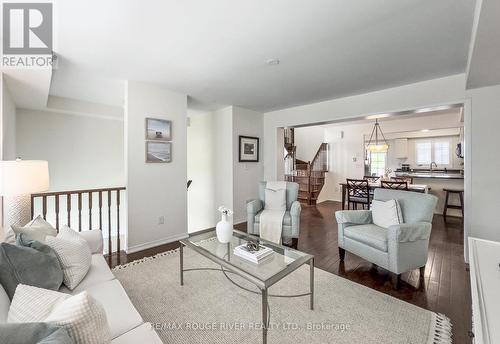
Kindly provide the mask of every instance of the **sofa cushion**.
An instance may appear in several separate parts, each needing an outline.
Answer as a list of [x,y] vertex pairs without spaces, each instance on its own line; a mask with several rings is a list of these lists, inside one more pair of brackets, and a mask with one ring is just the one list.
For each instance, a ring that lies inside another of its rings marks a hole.
[[26,234],[30,240],[36,240],[44,243],[46,236],[57,236],[57,231],[51,224],[46,221],[39,215],[34,219],[25,225],[21,227],[17,226],[11,226],[11,229],[7,233],[5,238],[5,242],[10,243],[14,243],[16,236],[22,233]]
[[265,210],[275,210],[282,211],[286,210],[286,191],[285,189],[281,189],[275,190],[266,188],[265,191],[265,200],[266,198],[265,206]]
[[42,322],[51,323],[65,328],[71,338],[75,340],[76,344],[107,344],[111,342],[111,335],[105,312],[101,304],[86,291],[73,296],[58,292],[20,284],[16,290],[9,312],[8,321],[12,323],[35,322]]
[[5,322],[7,321],[8,313],[10,305],[10,300],[1,284],[0,285],[0,324]]
[[387,230],[381,227],[377,226],[373,224],[367,224],[365,225],[361,225],[351,226],[344,228],[344,236],[351,239],[355,240],[382,251],[387,252],[388,248],[387,237]]
[[49,315],[55,306],[70,298],[71,296],[60,292],[19,284],[10,307],[7,321],[11,323],[38,322],[43,322]]
[[[286,211],[283,218],[283,225],[287,226],[291,226],[291,216],[289,211]],[[255,223],[260,223],[260,218],[261,212],[259,212],[259,213],[255,215]]]
[[46,245],[36,242],[35,248],[18,246],[5,243],[0,243],[0,283],[11,300],[14,295],[15,289],[19,283],[30,285],[53,290],[58,290],[62,281],[62,271],[56,254]]
[[115,279],[89,287],[86,291],[102,304],[106,313],[109,325],[111,330],[111,334],[113,339],[121,335],[142,324],[143,320],[129,299],[119,281]]
[[397,225],[403,223],[403,218],[400,206],[398,200],[386,200],[388,201],[373,200],[371,207],[373,224],[383,228],[389,228],[390,226]]
[[103,255],[101,254],[93,254],[92,259],[91,266],[87,274],[84,278],[73,291],[69,290],[66,286],[63,285],[60,290],[62,292],[71,294],[75,294],[85,290],[92,286],[108,281],[113,280],[115,277],[111,271]]
[[88,244],[92,254],[98,254],[96,253],[102,254],[103,252],[103,240],[102,236],[103,234],[101,230],[95,229],[94,230],[90,230],[79,232],[79,235],[85,239],[86,240]]
[[0,324],[0,343],[5,344],[33,343],[40,344],[75,344],[74,340],[69,337],[66,329],[52,324],[42,323],[22,323],[17,324]]
[[157,334],[149,323],[144,323],[138,327],[112,340],[112,344],[134,344],[138,343],[151,344],[162,344],[162,342]]
[[46,237],[46,244],[55,250],[62,267],[64,275],[64,284],[72,291],[83,279],[88,272],[91,265],[91,253],[90,248],[86,240],[75,231],[66,226],[62,226],[57,237]]

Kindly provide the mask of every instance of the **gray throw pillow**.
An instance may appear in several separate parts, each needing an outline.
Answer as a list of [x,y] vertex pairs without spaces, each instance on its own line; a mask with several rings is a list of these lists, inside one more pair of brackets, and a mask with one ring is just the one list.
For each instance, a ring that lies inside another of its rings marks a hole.
[[28,245],[28,247],[21,246],[17,246],[5,243],[0,244],[0,284],[2,285],[10,300],[12,300],[16,288],[19,283],[52,290],[58,290],[62,284],[63,278],[63,272],[56,254],[53,249],[46,245],[36,241],[24,241],[22,235],[19,242]]
[[18,323],[14,324],[0,324],[0,343],[5,344],[21,344],[19,343],[28,344],[75,344],[74,340],[69,336],[65,328],[46,323]]

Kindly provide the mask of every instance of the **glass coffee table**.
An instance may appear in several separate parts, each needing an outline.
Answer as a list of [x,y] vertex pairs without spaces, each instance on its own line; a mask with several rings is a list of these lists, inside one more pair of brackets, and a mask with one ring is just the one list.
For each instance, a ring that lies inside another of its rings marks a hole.
[[[268,297],[310,297],[310,310],[314,309],[314,256],[280,245],[275,244],[240,231],[234,231],[231,242],[222,245],[217,239],[215,229],[189,237],[180,241],[180,284],[184,285],[184,272],[198,270],[213,270],[222,271],[231,282],[250,292],[261,294],[262,302],[262,319],[263,343],[267,344],[268,318],[269,310]],[[310,268],[309,292],[296,295],[276,295],[268,294],[268,288],[305,264],[309,264]],[[259,240],[261,245],[271,248],[274,252],[273,256],[258,264],[248,261],[233,254],[233,248],[246,243],[250,240]],[[188,247],[220,266],[220,269],[210,268],[204,268],[184,269],[184,261],[183,250],[184,246]],[[258,292],[239,285],[229,277],[228,273],[236,275],[245,279],[255,285],[259,290]]]

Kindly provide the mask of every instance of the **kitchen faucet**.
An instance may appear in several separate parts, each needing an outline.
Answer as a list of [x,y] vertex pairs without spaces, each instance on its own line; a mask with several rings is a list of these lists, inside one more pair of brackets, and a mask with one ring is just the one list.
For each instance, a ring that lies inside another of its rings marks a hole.
[[436,163],[434,161],[430,163],[430,172],[434,171],[433,170],[433,166],[435,166],[437,168],[438,167]]

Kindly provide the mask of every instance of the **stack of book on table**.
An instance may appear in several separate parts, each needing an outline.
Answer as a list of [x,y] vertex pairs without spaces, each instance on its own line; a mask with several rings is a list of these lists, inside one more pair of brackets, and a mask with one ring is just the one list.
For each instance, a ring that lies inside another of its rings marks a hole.
[[247,244],[243,244],[234,248],[233,254],[237,256],[244,259],[257,264],[263,261],[272,256],[274,252],[271,248],[259,245],[259,251],[251,251],[248,247],[247,249]]

